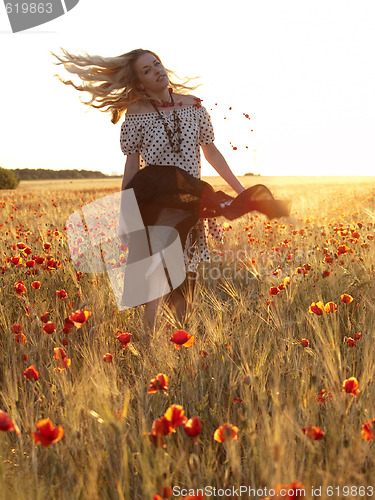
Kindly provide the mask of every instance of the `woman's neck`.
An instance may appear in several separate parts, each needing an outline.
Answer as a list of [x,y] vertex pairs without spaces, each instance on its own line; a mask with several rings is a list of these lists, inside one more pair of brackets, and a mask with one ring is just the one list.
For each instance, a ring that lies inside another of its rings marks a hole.
[[164,102],[169,102],[171,101],[170,96],[170,92],[168,87],[159,92],[148,93],[149,97],[153,100],[157,102],[163,103]]

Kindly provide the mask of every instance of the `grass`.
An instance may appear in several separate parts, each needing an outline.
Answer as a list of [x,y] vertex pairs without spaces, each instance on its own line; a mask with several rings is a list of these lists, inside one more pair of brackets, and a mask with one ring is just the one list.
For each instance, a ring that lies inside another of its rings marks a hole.
[[[19,190],[0,192],[1,223],[0,308],[0,350],[4,358],[0,366],[0,406],[21,429],[20,438],[13,432],[0,432],[0,498],[8,500],[61,499],[151,499],[170,486],[195,490],[206,487],[227,488],[248,485],[259,490],[258,498],[266,497],[266,489],[299,481],[306,489],[305,498],[311,498],[311,488],[321,487],[320,498],[369,496],[375,475],[374,444],[361,438],[362,425],[375,417],[374,353],[373,344],[374,320],[374,205],[375,183],[372,179],[276,178],[243,177],[246,186],[260,182],[271,186],[276,197],[293,199],[293,220],[267,221],[264,216],[253,213],[226,224],[224,246],[211,243],[212,263],[200,263],[198,284],[189,319],[183,328],[196,337],[193,346],[177,350],[168,337],[180,325],[163,323],[153,337],[146,335],[143,323],[143,306],[119,312],[107,276],[85,274],[78,280],[71,262],[64,227],[68,216],[80,206],[118,190],[122,181],[84,181],[20,184]],[[163,438],[167,448],[153,446],[148,437],[154,420],[161,417],[171,404],[182,405],[188,418],[199,415],[203,426],[196,443],[181,428]],[[37,422],[45,417],[64,428],[64,439],[45,448],[35,444],[31,436]],[[79,308],[92,312],[87,322],[67,335],[62,332],[65,318]],[[62,265],[51,271],[36,263],[37,274],[29,274],[25,262],[35,255],[51,256]],[[219,443],[212,438],[215,430],[226,422],[238,427],[238,439]],[[160,372],[169,377],[168,392],[147,393],[150,381]],[[312,302],[336,302],[338,311],[320,316],[308,311]],[[64,351],[72,364],[60,372],[52,349],[63,346],[63,338],[69,339]],[[358,378],[360,393],[356,396],[341,391],[342,382],[352,376]],[[311,425],[320,427],[324,433],[323,440],[312,440],[301,430]],[[53,334],[44,333],[40,318],[46,311],[57,328]],[[19,323],[28,342],[17,344],[10,327]],[[34,364],[40,374],[37,381],[24,379],[23,370]],[[133,334],[125,350],[116,337],[116,329]],[[272,297],[269,290],[280,285],[287,276],[292,282]],[[13,284],[22,279],[28,291],[18,296]],[[354,348],[347,345],[347,339],[360,331],[362,336]],[[33,250],[28,257],[15,246],[22,241]],[[323,388],[333,395],[320,404],[317,398]],[[227,189],[220,179],[209,179],[217,189]],[[337,256],[339,246],[343,244],[354,251]],[[339,296],[350,293],[354,301],[345,305]],[[22,264],[12,264],[10,257],[21,254]],[[68,298],[60,300],[55,291],[65,289]],[[102,357],[109,352],[114,360],[106,364]],[[30,286],[36,279],[42,283],[38,291]],[[362,487],[366,490],[342,490],[343,486]],[[301,346],[301,338],[309,339],[309,347]],[[324,261],[326,255],[334,257],[331,265]],[[328,278],[321,277],[324,270],[332,271]],[[45,242],[51,242],[50,250],[42,249]]]

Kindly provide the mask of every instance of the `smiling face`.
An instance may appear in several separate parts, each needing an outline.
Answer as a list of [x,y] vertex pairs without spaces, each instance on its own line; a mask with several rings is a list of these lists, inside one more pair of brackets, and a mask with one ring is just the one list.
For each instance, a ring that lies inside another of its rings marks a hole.
[[161,91],[167,87],[169,83],[167,72],[159,60],[151,53],[147,53],[140,56],[134,63],[134,67],[138,80],[138,88],[141,90],[145,90],[150,94]]

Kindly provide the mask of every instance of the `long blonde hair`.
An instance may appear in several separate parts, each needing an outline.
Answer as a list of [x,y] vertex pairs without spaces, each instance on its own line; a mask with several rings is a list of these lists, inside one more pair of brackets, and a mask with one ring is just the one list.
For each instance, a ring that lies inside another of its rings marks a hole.
[[[159,56],[150,50],[136,49],[117,57],[90,56],[86,53],[75,55],[71,54],[66,50],[61,48],[63,55],[58,55],[50,53],[60,61],[56,65],[63,64],[67,71],[78,76],[82,81],[82,85],[76,85],[70,80],[65,80],[58,75],[54,75],[64,84],[73,86],[76,90],[87,92],[93,95],[88,102],[81,101],[85,104],[106,112],[110,112],[112,117],[111,122],[116,124],[126,110],[129,104],[147,96],[144,91],[137,90],[138,79],[134,68],[135,61],[141,56],[148,53],[152,55],[161,63]],[[199,85],[191,87],[186,85],[193,78],[185,78],[184,83],[176,83],[170,78],[177,76],[173,71],[166,69],[170,81],[169,86],[174,90],[179,91],[185,94],[189,91],[196,89]]]

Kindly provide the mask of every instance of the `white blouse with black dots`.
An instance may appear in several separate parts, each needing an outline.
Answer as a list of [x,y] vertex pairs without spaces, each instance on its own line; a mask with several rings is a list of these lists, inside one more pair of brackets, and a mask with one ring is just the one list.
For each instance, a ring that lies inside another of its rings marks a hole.
[[[195,104],[175,109],[180,118],[181,136],[181,152],[177,153],[172,151],[167,134],[157,112],[126,114],[121,127],[120,143],[122,152],[126,155],[140,152],[141,158],[141,166],[148,165],[174,165],[188,172],[196,178],[201,178],[200,145],[208,144],[214,141],[214,134],[210,116],[204,106]],[[211,262],[207,242],[208,232],[219,242],[223,242],[223,233],[221,228],[214,219],[200,219],[198,223],[198,245],[193,252],[186,253],[190,245],[185,245],[184,257],[187,271],[196,272],[199,261]],[[173,113],[169,111],[159,110],[168,122],[169,129],[173,130]],[[190,232],[187,241],[189,241]]]

